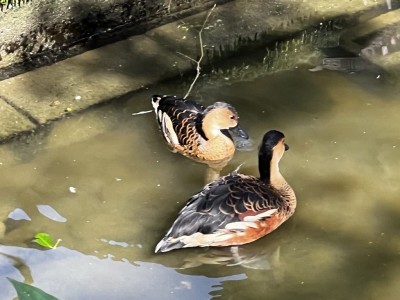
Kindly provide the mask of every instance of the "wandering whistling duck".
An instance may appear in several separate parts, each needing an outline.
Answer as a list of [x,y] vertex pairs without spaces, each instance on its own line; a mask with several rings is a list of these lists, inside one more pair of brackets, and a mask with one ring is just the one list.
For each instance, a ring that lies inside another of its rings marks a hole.
[[156,95],[152,97],[152,102],[158,123],[164,137],[173,152],[178,152],[196,161],[208,164],[212,168],[216,170],[220,170],[228,163],[235,153],[235,144],[230,133],[234,134],[244,139],[250,138],[245,131],[239,127],[238,122],[239,117],[237,112],[234,107],[229,104],[222,102],[217,102],[207,107],[205,107],[193,101],[181,99],[174,96],[160,96]]
[[252,176],[235,173],[222,177],[206,185],[201,191],[190,198],[165,236],[156,247],[155,252],[165,252],[175,249],[191,247],[220,246],[229,246],[245,244],[256,240],[273,231],[294,214],[296,206],[296,195],[279,171],[279,162],[288,147],[285,143],[285,135],[279,131],[271,130],[264,135],[259,151],[259,167],[260,177],[258,178]]

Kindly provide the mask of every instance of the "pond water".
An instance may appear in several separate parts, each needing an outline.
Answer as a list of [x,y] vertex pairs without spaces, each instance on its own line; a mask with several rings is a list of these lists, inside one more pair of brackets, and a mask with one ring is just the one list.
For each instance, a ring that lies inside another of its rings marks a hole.
[[[196,99],[206,105],[216,101],[227,101],[236,107],[240,114],[242,127],[247,130],[256,144],[267,130],[276,129],[283,131],[290,146],[281,163],[281,171],[297,193],[298,207],[294,216],[276,231],[256,242],[234,249],[226,248],[177,250],[164,254],[154,254],[154,247],[167,230],[186,200],[204,185],[205,167],[169,151],[158,130],[153,113],[131,116],[135,112],[151,109],[150,96],[154,94],[177,94],[177,86],[169,84],[149,89],[120,101],[107,104],[59,121],[31,136],[0,146],[1,229],[5,229],[0,247],[0,299],[11,299],[17,295],[5,277],[10,277],[32,284],[61,299],[208,299],[212,298],[231,299],[399,299],[400,263],[400,172],[400,156],[399,87],[382,77],[367,73],[350,74],[331,71],[312,72],[298,69],[259,77],[254,80],[198,90]],[[257,146],[250,151],[239,151],[223,172],[228,173],[242,163],[241,173],[257,175]],[[45,232],[62,241],[57,249],[45,250],[31,241],[37,232]]]

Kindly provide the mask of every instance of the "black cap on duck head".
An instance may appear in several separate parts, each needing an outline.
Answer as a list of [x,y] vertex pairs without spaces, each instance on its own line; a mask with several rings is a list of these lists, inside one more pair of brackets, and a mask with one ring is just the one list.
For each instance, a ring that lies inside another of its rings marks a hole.
[[285,138],[284,134],[282,132],[275,130],[271,130],[264,134],[264,136],[262,142],[260,146],[260,151],[263,149],[272,151],[273,147],[274,147],[284,138]]
[[[280,143],[285,137],[283,133],[275,130],[272,130],[265,133],[261,144],[259,150],[259,168],[260,176],[261,180],[269,182],[270,177],[270,163],[272,159],[273,155],[273,151],[274,147]],[[285,143],[284,146],[284,150],[290,149]]]

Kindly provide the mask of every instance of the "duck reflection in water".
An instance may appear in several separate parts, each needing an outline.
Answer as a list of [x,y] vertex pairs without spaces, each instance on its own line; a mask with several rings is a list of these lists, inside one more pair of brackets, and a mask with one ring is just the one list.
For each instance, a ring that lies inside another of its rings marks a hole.
[[231,246],[233,247],[217,248],[209,248],[206,252],[189,254],[191,253],[186,252],[187,255],[184,259],[184,264],[179,268],[184,269],[195,268],[204,265],[216,265],[235,266],[239,266],[250,269],[261,270],[270,270],[279,268],[280,264],[280,246],[273,248],[275,249],[266,248],[260,249],[259,247],[255,247]]

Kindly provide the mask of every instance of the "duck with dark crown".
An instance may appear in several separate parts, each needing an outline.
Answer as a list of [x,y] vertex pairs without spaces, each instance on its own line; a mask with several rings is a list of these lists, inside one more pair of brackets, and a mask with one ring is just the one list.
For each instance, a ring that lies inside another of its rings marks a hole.
[[266,235],[274,230],[293,215],[297,204],[295,193],[279,171],[279,162],[288,147],[285,143],[285,135],[279,131],[271,130],[264,135],[259,151],[259,178],[252,176],[235,173],[222,177],[206,185],[201,191],[190,198],[165,236],[156,247],[155,252],[165,252],[175,249],[191,247],[222,246],[231,246],[245,244],[256,240]]
[[[172,150],[192,159],[209,165],[211,169],[217,171],[217,177],[219,176],[219,172],[232,158],[236,149],[234,141],[231,134],[238,136],[243,139],[249,139],[248,134],[238,125],[239,117],[237,112],[234,107],[227,103],[223,102],[217,102],[207,107],[190,100],[181,99],[175,96],[160,96],[156,95],[152,97],[152,103],[160,129],[166,141]],[[215,180],[215,173],[211,172],[208,177]]]

